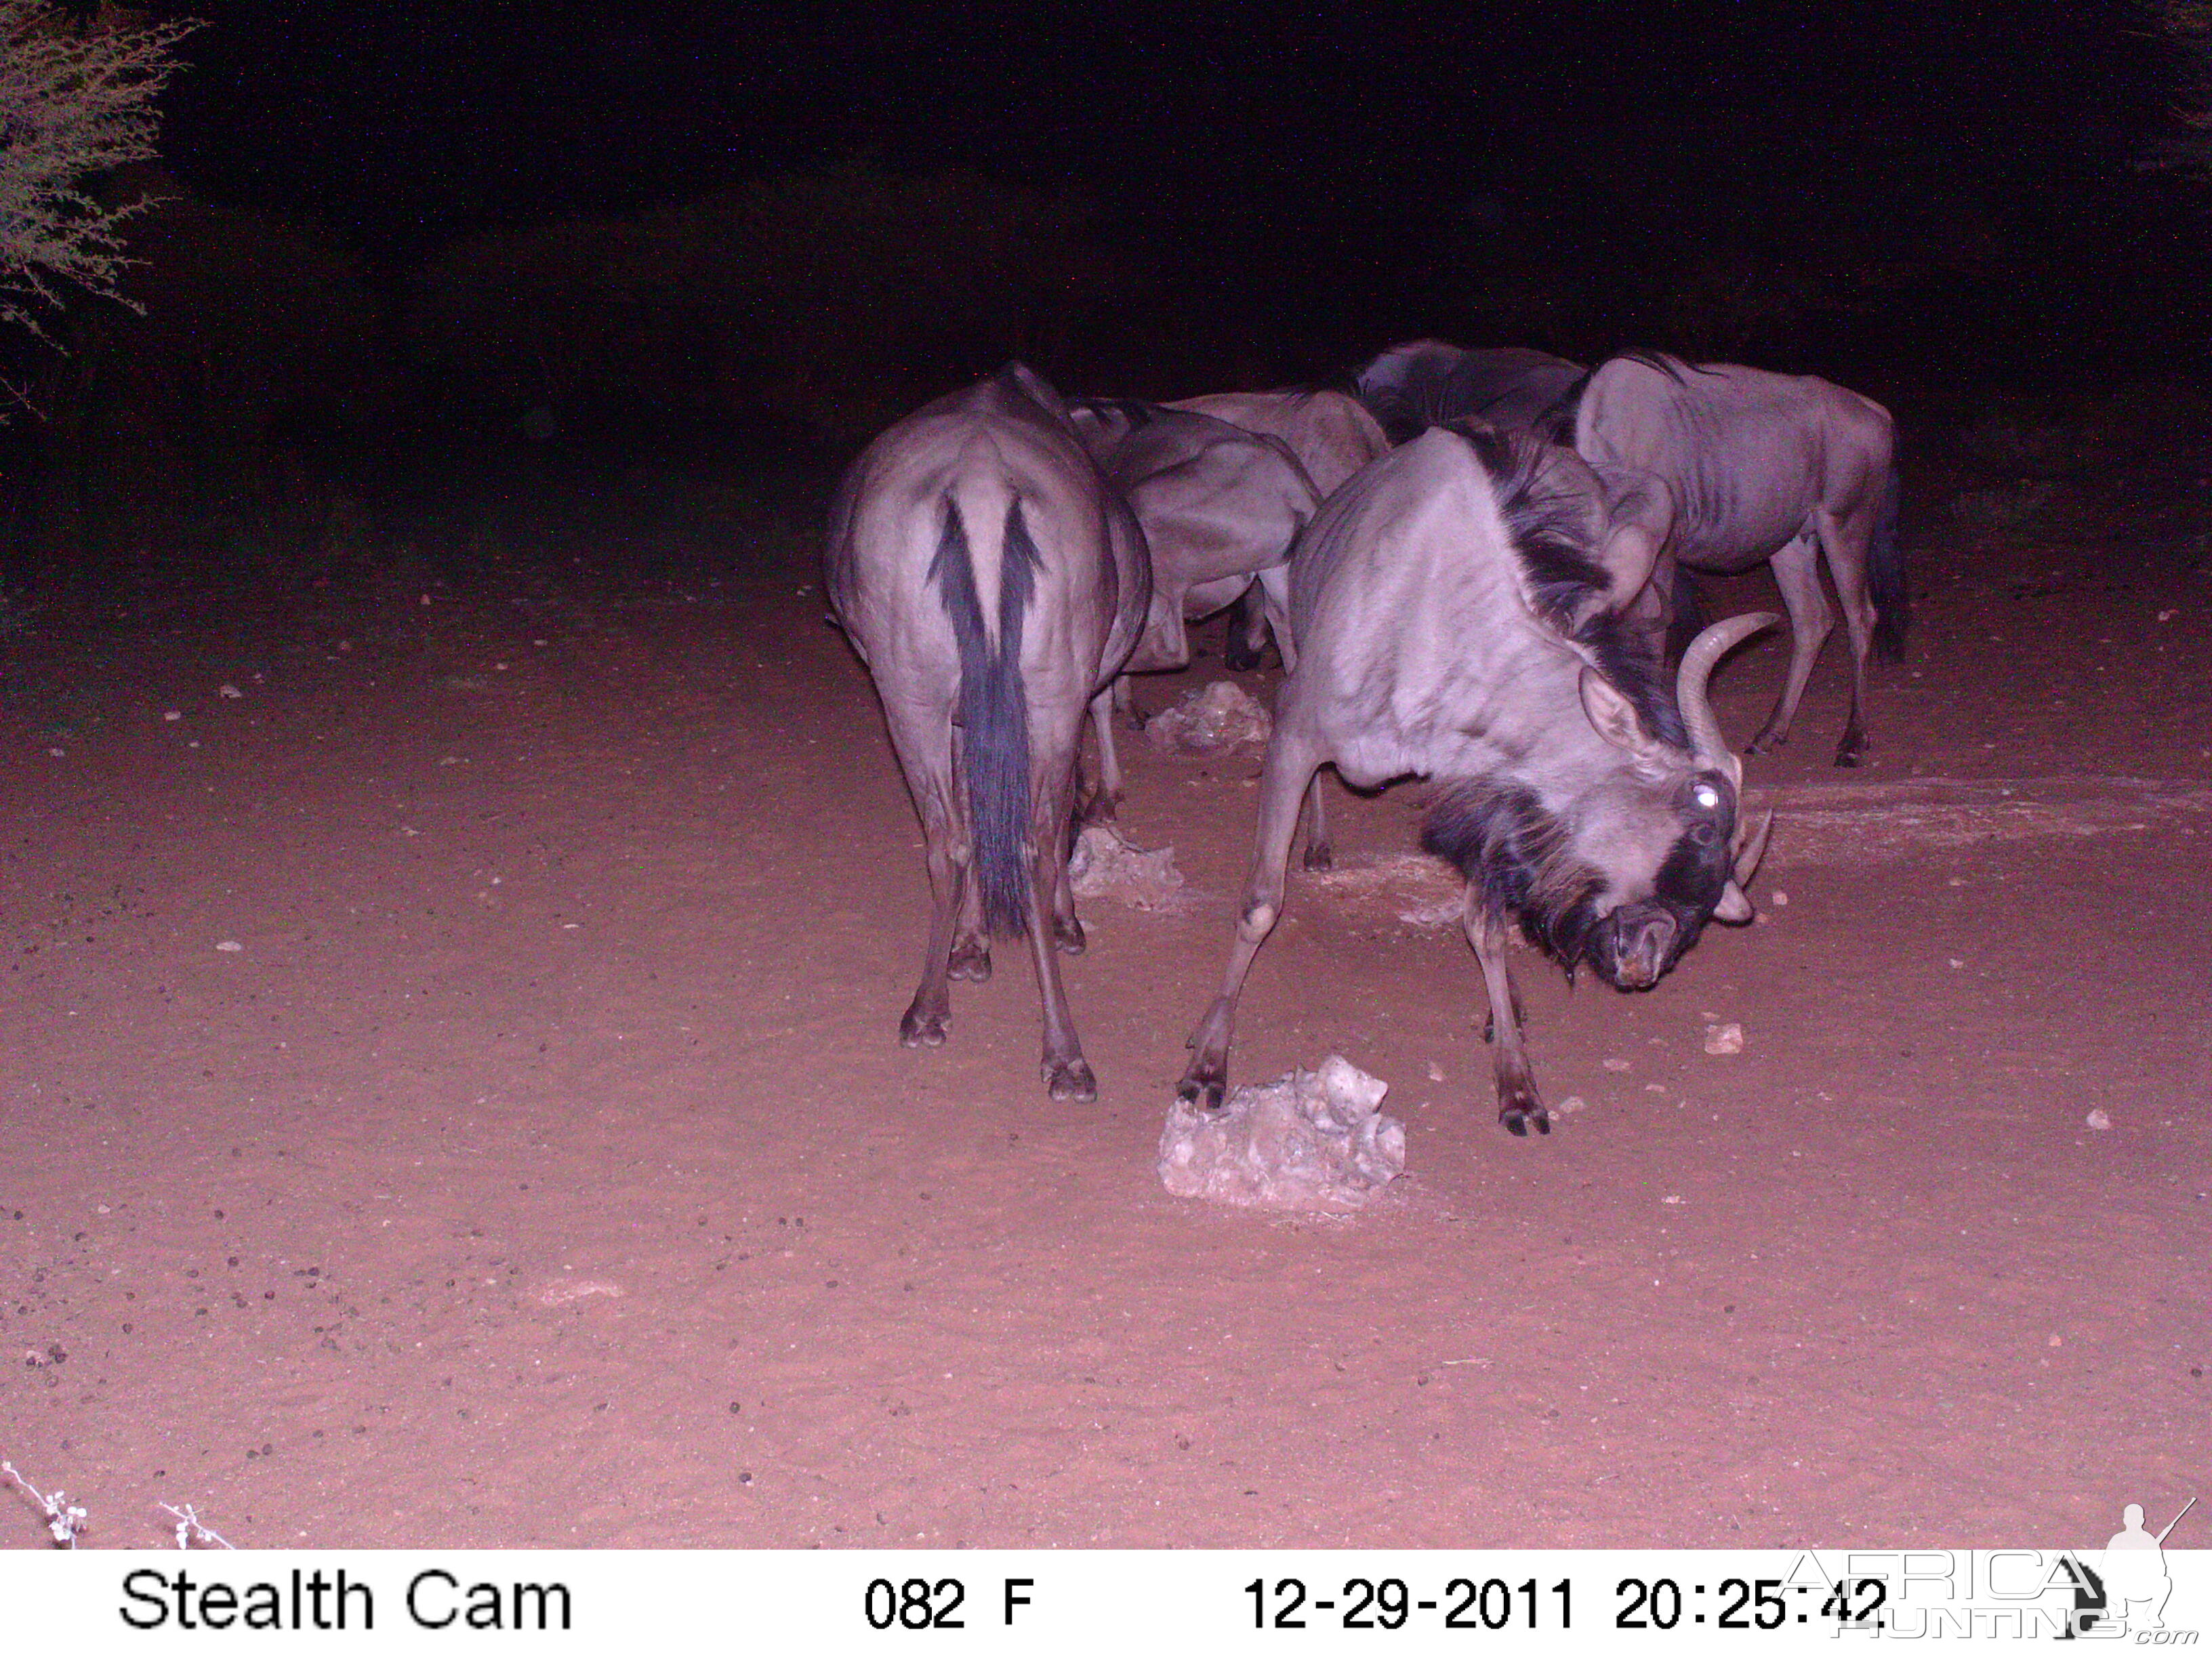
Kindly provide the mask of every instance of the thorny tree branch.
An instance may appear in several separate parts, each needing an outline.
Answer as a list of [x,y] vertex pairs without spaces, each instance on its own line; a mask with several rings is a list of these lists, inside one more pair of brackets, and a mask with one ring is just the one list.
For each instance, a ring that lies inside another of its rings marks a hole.
[[124,266],[122,226],[151,204],[143,199],[110,207],[87,193],[89,179],[155,155],[160,120],[154,100],[179,66],[171,52],[199,25],[191,19],[137,27],[125,12],[106,3],[86,26],[74,24],[47,0],[0,0],[0,319],[45,337],[37,313],[58,305],[70,288],[130,304],[116,286]]

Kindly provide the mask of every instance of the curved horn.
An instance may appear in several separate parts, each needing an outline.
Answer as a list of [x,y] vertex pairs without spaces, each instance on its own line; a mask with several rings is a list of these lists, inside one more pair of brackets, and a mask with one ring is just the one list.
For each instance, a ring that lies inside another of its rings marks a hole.
[[1741,768],[1731,752],[1707,698],[1707,682],[1718,659],[1742,640],[1780,620],[1775,612],[1741,614],[1712,624],[1700,632],[1686,652],[1679,670],[1676,688],[1677,700],[1695,757],[1707,764],[1725,769],[1740,783]]
[[1746,834],[1740,834],[1732,860],[1732,878],[1738,885],[1747,886],[1761,861],[1773,820],[1773,810],[1770,808],[1764,812],[1756,827]]

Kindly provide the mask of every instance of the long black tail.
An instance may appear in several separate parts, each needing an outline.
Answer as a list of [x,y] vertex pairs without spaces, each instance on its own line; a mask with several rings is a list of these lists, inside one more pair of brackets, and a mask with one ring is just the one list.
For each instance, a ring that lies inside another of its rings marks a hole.
[[1903,660],[1905,651],[1905,635],[1910,619],[1910,605],[1904,555],[1899,534],[1900,485],[1899,471],[1893,462],[1886,478],[1884,498],[1868,550],[1868,588],[1877,613],[1874,640],[1881,657],[1891,661]]
[[1019,663],[1024,621],[1041,562],[1016,497],[1009,505],[1002,542],[998,635],[995,647],[987,633],[975,580],[969,542],[958,505],[947,495],[942,537],[929,570],[952,626],[961,660],[960,720],[974,848],[973,877],[978,881],[985,925],[993,935],[1019,934],[1027,927],[1030,914],[1030,757],[1028,704]]

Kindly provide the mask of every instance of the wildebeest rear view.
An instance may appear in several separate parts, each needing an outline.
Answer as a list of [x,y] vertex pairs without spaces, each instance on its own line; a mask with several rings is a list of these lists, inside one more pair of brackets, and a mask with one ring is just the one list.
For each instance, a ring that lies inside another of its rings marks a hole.
[[1264,765],[1252,874],[1221,989],[1193,1035],[1182,1098],[1220,1101],[1235,1011],[1247,969],[1281,913],[1287,857],[1302,793],[1318,767],[1332,761],[1347,781],[1371,787],[1412,773],[1437,781],[1424,843],[1466,875],[1465,924],[1490,996],[1499,1121],[1517,1135],[1550,1125],[1525,1057],[1504,946],[1510,921],[1571,972],[1585,965],[1620,989],[1648,988],[1694,943],[1708,919],[1741,923],[1753,914],[1741,886],[1760,849],[1739,832],[1740,767],[1722,740],[1704,685],[1719,653],[1772,618],[1735,617],[1705,632],[1685,659],[1674,696],[1613,611],[1585,602],[1607,588],[1607,491],[1574,453],[1528,437],[1475,428],[1437,429],[1369,467],[1337,495],[1302,538],[1294,562],[1293,623],[1301,641],[1300,669],[1285,684]]
[[969,391],[940,399],[885,432],[851,466],[836,495],[825,556],[826,590],[837,617],[874,677],[890,735],[923,826],[933,908],[921,982],[899,1026],[903,1043],[941,1045],[951,1015],[948,980],[987,980],[991,937],[1027,935],[1043,1006],[1042,1077],[1054,1099],[1094,1099],[1097,1085],[1069,1015],[1054,952],[1085,948],[1066,863],[1081,721],[1127,657],[1146,617],[1151,582],[1141,531],[1077,439],[1064,404],[1051,387],[1018,363]]

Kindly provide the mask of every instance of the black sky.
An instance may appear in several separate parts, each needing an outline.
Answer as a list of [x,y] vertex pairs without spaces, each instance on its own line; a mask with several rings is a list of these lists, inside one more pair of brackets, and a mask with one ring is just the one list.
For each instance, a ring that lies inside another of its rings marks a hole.
[[2165,60],[2142,9],[2124,0],[1999,4],[1389,6],[1129,5],[1028,11],[946,6],[517,5],[452,0],[333,7],[237,0],[215,8],[170,98],[170,161],[186,182],[212,196],[322,223],[374,259],[404,261],[470,229],[685,198],[767,172],[866,151],[901,169],[963,166],[1052,190],[1074,189],[1153,229],[1243,216],[1279,235],[1363,236],[1416,229],[1426,218],[1541,198],[1593,160],[1661,194],[1717,196],[1771,220],[1798,203],[1816,234],[1824,180],[1877,203],[1866,168],[1960,167],[2058,175],[2113,168],[2166,113]]

